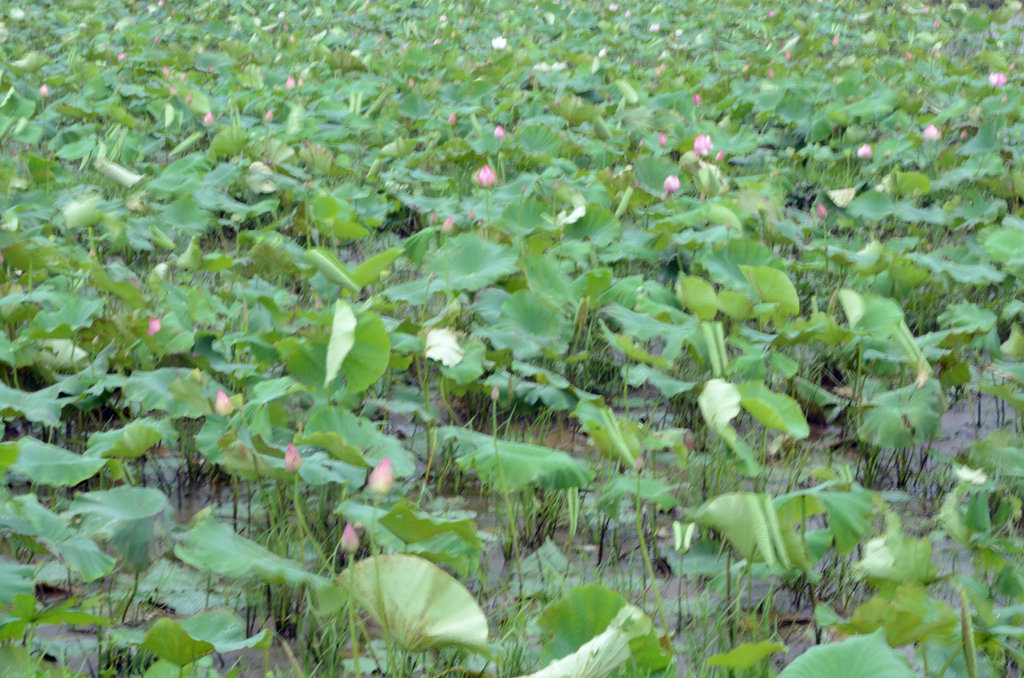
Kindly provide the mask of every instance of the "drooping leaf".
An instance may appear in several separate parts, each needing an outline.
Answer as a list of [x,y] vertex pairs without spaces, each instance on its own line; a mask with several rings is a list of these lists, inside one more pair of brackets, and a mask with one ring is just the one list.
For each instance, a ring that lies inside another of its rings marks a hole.
[[603,632],[591,639],[572,654],[552,662],[542,669],[523,678],[604,678],[610,675],[630,659],[631,653],[631,643],[634,639],[646,636],[651,632],[653,626],[650,620],[640,609],[630,605],[622,607]]
[[486,485],[501,489],[505,485],[508,491],[517,492],[533,484],[545,489],[564,489],[586,486],[593,478],[593,472],[563,451],[541,446],[495,439],[487,435],[456,427],[446,427],[438,431],[439,438],[457,440],[463,451],[456,461],[464,469],[473,468]]
[[73,486],[91,477],[107,464],[107,460],[80,456],[56,446],[48,444],[27,436],[18,441],[19,455],[17,462],[10,466],[10,470],[25,475],[32,483],[57,487]]
[[345,359],[355,344],[355,333],[357,321],[350,304],[340,299],[336,304],[326,358],[324,383],[325,389],[338,374]]
[[809,434],[809,426],[797,402],[787,395],[771,392],[762,382],[747,382],[736,387],[739,393],[741,406],[767,427],[782,431],[798,439],[806,438]]
[[787,652],[788,648],[780,643],[769,641],[761,641],[756,643],[743,643],[726,653],[718,653],[708,658],[707,664],[711,667],[720,667],[743,670],[749,670],[760,662],[773,654],[781,652]]
[[[582,646],[605,630],[618,614],[628,603],[625,597],[600,585],[592,584],[578,587],[569,592],[563,599],[545,608],[537,621],[546,640],[539,660],[544,663],[563,658],[579,650]],[[632,656],[637,664],[651,670],[657,670],[665,667],[671,659],[671,654],[659,645],[657,635],[652,626],[648,634],[634,638],[629,643]]]

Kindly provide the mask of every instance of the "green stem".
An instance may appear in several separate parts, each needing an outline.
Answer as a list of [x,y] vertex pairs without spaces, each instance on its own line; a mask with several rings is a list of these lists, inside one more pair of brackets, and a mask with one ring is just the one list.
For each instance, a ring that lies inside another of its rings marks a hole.
[[296,472],[293,484],[293,504],[295,509],[297,520],[305,537],[309,540],[321,561],[324,567],[330,570],[331,564],[317,541],[312,534],[301,507],[299,488],[299,477]]
[[650,579],[654,592],[660,620],[663,631],[667,634],[669,629],[664,611],[663,603],[658,584],[653,569],[652,563],[650,557],[642,523],[642,517],[640,498],[640,474],[638,471],[637,476],[637,492],[634,498],[635,502],[635,521],[642,554],[647,574]]

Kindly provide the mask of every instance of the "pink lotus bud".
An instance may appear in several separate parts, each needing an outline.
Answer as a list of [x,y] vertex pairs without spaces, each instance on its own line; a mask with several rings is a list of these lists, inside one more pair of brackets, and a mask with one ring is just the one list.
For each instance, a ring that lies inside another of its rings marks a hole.
[[966,140],[968,134],[966,129],[965,129],[961,131],[960,138],[962,140]]
[[833,37],[832,42],[832,46],[834,47],[838,46],[839,42],[839,38],[838,35]]
[[505,136],[505,131],[502,125],[497,125],[494,130],[493,134],[496,139],[503,139]]
[[171,85],[170,87],[169,85],[169,93],[172,97],[173,96],[177,94],[177,90],[175,86]]
[[234,409],[234,405],[223,390],[219,390],[215,396],[214,409],[218,415],[225,416],[229,415]]
[[267,123],[272,122],[274,118],[274,113],[273,109],[268,109],[265,114],[264,118]]
[[47,84],[45,83],[44,83],[40,86],[39,91],[41,96],[46,98],[49,94],[49,89]]
[[449,215],[444,221],[441,228],[442,232],[446,233],[450,233],[454,231],[454,221],[453,217]]
[[715,157],[715,161],[717,162],[721,162],[724,158],[724,152],[721,150],[719,150]]
[[873,152],[871,146],[868,144],[864,144],[857,149],[856,153],[858,158],[864,159],[868,159],[872,157]]
[[149,336],[153,336],[161,330],[162,324],[161,320],[158,318],[152,317],[148,319],[148,327],[147,332]]
[[451,112],[448,117],[448,124],[453,126],[456,124],[456,120],[457,120],[455,112]]
[[988,79],[991,86],[997,88],[1002,86],[1006,84],[1007,79],[1004,73],[1000,72],[993,72],[989,74]]
[[905,51],[904,56],[905,60],[912,60],[913,56],[912,55],[909,51]]
[[824,205],[819,201],[816,206],[816,212],[817,216],[820,220],[824,220],[827,216],[828,212]]
[[389,457],[385,457],[370,474],[368,481],[368,485],[373,492],[377,494],[384,494],[390,491],[394,484],[394,474],[391,461]]
[[940,22],[937,18],[934,23],[934,26],[937,30],[940,26]]
[[296,82],[293,76],[288,76],[285,85],[285,90],[292,90],[296,86]]
[[665,147],[667,144],[667,135],[664,133],[660,133],[658,139],[658,143],[660,147]]
[[787,50],[784,54],[784,56],[787,61],[791,60],[791,52]]
[[771,10],[767,13],[769,17],[773,17],[775,14],[775,10]]
[[298,472],[302,465],[303,461],[301,456],[293,443],[289,443],[286,449],[284,461],[285,470],[289,473],[294,473]]
[[118,54],[117,58],[118,62],[124,62],[126,59],[126,52],[122,52]]
[[163,76],[164,77],[166,78],[170,76],[170,70],[168,66],[164,66],[162,70]]
[[500,391],[497,385],[494,385],[490,393],[490,398],[493,402],[497,402],[500,397]]
[[653,33],[657,33],[660,29],[660,24],[658,23],[652,23],[649,28],[649,32]]
[[300,76],[297,81],[297,86],[302,87],[304,83],[304,81]]
[[209,126],[214,122],[214,117],[212,111],[208,111],[203,118],[203,123],[205,126]]
[[941,135],[940,131],[932,124],[930,124],[924,129],[923,136],[924,140],[929,141],[934,141],[940,139]]
[[681,188],[681,183],[677,175],[668,175],[664,181],[664,188],[666,192],[666,197],[677,191]]
[[279,20],[283,20],[285,17],[285,13],[284,11],[280,11],[277,16],[277,17]]
[[626,18],[630,18],[631,16],[631,10],[626,10],[625,15]]
[[698,135],[695,139],[693,148],[695,155],[702,157],[709,155],[713,145],[712,138],[708,135]]
[[355,552],[359,546],[359,538],[352,524],[350,523],[346,523],[341,538],[341,545],[344,551],[350,554]]
[[773,68],[769,68],[767,72],[768,78],[770,79],[774,78],[775,73]]
[[486,164],[479,169],[475,176],[476,183],[482,187],[488,187],[493,186],[496,180],[496,173],[490,168],[488,164]]
[[701,106],[702,102],[702,98],[700,94],[699,93],[693,95],[693,101],[696,106]]
[[189,92],[186,98],[186,103],[190,106],[193,101],[193,92]]

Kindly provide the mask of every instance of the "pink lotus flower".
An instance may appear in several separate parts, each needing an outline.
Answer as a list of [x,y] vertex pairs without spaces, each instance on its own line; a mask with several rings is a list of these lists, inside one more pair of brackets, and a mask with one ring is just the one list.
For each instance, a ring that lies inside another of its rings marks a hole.
[[285,13],[284,11],[280,11],[277,16],[278,19],[281,20],[285,18]]
[[817,216],[820,220],[824,220],[827,216],[828,212],[824,205],[819,201],[816,206],[816,212]]
[[214,117],[212,111],[208,111],[203,118],[203,123],[205,126],[209,126],[214,122]]
[[666,197],[681,189],[681,183],[677,175],[668,175],[664,181],[664,188],[666,192]]
[[658,145],[661,147],[665,147],[667,144],[667,135],[664,133],[660,133],[658,137]]
[[391,490],[394,484],[394,473],[391,461],[389,457],[385,457],[370,474],[368,481],[368,485],[373,492],[377,494],[385,494]]
[[699,135],[695,138],[693,148],[695,155],[703,157],[709,155],[713,145],[712,138],[708,135]]
[[285,470],[289,473],[294,473],[298,472],[302,465],[303,461],[301,456],[293,443],[289,443],[286,449],[284,461]]
[[153,336],[160,331],[162,327],[162,321],[158,318],[152,317],[148,319],[148,326],[147,333],[149,336]]
[[264,118],[267,123],[272,122],[274,118],[274,113],[273,109],[268,109],[265,114]]
[[925,129],[923,133],[923,139],[927,141],[935,141],[940,139],[941,135],[940,131],[932,124],[929,124]]
[[614,12],[615,12],[619,9],[619,5],[615,3],[613,3],[608,6],[609,11]]
[[652,23],[650,26],[649,31],[652,33],[656,33],[661,30],[660,29],[660,24],[656,23]]
[[774,17],[775,13],[775,10],[770,10],[768,13],[768,17]]
[[482,187],[489,187],[494,185],[496,181],[496,173],[490,168],[488,164],[483,165],[475,175],[476,182]]
[[47,84],[45,83],[44,83],[40,86],[39,91],[41,96],[46,98],[49,94],[49,89]]
[[341,538],[341,547],[349,554],[353,553],[359,548],[359,538],[352,524],[350,523],[346,523]]
[[448,124],[454,126],[456,123],[456,114],[452,111],[448,117]]
[[493,134],[496,139],[503,139],[505,136],[505,131],[502,125],[497,125],[494,130]]
[[702,102],[702,98],[700,94],[699,93],[693,95],[693,103],[697,106],[701,106]]
[[126,52],[122,52],[118,54],[117,58],[118,62],[124,62],[126,59]]
[[626,18],[630,18],[631,16],[631,10],[626,10],[625,15]]
[[295,88],[296,82],[293,76],[289,76],[286,80],[285,87],[286,90],[291,90]]
[[223,390],[219,389],[215,397],[214,408],[215,411],[218,415],[225,416],[229,415],[234,409],[234,405],[228,396]]
[[1004,73],[1000,72],[993,72],[989,74],[988,79],[991,86],[997,88],[1002,86],[1006,84],[1007,79]]
[[864,144],[857,149],[856,153],[858,158],[864,159],[868,159],[872,157],[873,152],[871,146],[868,144]]

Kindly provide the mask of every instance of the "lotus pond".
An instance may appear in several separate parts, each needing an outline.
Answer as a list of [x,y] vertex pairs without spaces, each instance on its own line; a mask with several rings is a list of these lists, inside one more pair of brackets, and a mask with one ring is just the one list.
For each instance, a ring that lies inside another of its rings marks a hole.
[[1020,3],[808,2],[517,3],[510,0],[322,2],[41,0],[7,8],[0,20],[0,474],[0,676],[534,676],[541,678],[686,675],[863,678],[1018,676],[1024,661],[1024,194]]

